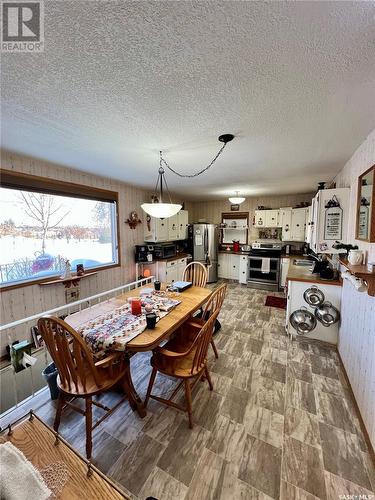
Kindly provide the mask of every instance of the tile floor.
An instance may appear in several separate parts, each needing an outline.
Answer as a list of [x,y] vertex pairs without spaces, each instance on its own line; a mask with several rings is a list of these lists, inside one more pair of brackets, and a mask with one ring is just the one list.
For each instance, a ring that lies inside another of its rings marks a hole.
[[[210,362],[214,391],[210,392],[206,383],[200,383],[195,392],[193,401],[195,425],[192,431],[188,429],[185,415],[151,400],[147,417],[141,421],[125,404],[96,431],[94,437],[94,458],[98,467],[121,485],[131,498],[140,500],[152,495],[160,500],[177,500],[296,499],[301,500],[338,499],[340,495],[374,495],[375,473],[343,373],[338,356],[334,349],[315,342],[297,341],[290,343],[284,332],[285,311],[263,306],[268,292],[250,289],[237,284],[230,284],[220,319],[223,329],[215,336],[220,358],[216,361],[210,351]],[[84,449],[84,423],[79,414],[66,412],[60,428],[63,435],[83,453]],[[132,360],[133,378],[140,395],[144,397],[150,373],[148,354],[137,354]],[[159,375],[154,389],[165,395],[171,392],[175,382]],[[54,407],[49,401],[36,411],[49,423],[53,423]],[[116,400],[117,394],[109,394],[102,399]]]

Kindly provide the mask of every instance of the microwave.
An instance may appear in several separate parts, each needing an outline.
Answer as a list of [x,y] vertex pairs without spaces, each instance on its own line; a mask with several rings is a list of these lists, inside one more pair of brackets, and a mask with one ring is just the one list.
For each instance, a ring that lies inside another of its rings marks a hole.
[[155,259],[164,259],[168,258],[175,257],[177,252],[176,249],[176,244],[172,243],[164,243],[162,244],[154,245],[154,255]]

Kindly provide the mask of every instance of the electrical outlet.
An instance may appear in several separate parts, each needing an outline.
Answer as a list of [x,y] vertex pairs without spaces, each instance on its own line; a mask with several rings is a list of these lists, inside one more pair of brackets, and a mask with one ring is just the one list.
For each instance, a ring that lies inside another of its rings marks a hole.
[[66,303],[69,303],[79,300],[80,293],[79,286],[73,286],[71,287],[66,289],[65,291]]

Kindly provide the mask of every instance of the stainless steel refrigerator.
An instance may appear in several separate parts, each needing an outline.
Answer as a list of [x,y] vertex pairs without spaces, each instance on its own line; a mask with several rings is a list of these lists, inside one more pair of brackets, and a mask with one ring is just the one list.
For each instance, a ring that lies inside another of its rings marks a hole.
[[213,224],[203,224],[193,224],[193,256],[194,260],[202,263],[207,266],[208,274],[208,283],[216,282],[218,278],[217,276],[218,270],[218,256],[219,234],[218,226]]

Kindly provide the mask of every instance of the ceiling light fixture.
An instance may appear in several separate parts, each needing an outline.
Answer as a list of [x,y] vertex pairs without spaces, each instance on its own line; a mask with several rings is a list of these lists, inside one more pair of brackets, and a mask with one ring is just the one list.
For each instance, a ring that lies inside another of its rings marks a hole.
[[[219,151],[207,167],[193,174],[182,174],[170,167],[162,155],[162,151],[160,151],[159,167],[158,172],[158,177],[151,203],[142,203],[141,208],[149,215],[156,218],[169,218],[176,214],[181,210],[182,206],[181,204],[173,204],[171,198],[165,176],[165,171],[163,165],[167,167],[172,172],[180,177],[194,178],[200,175],[209,169],[216,161],[223,151],[227,143],[233,140],[234,135],[230,134],[223,134],[217,139],[223,144]],[[169,203],[163,202],[163,185],[164,183],[169,199]]]
[[240,197],[239,195],[239,191],[235,191],[236,195],[235,197],[229,197],[229,202],[233,204],[238,204],[238,205],[244,202],[245,201],[245,197]]

